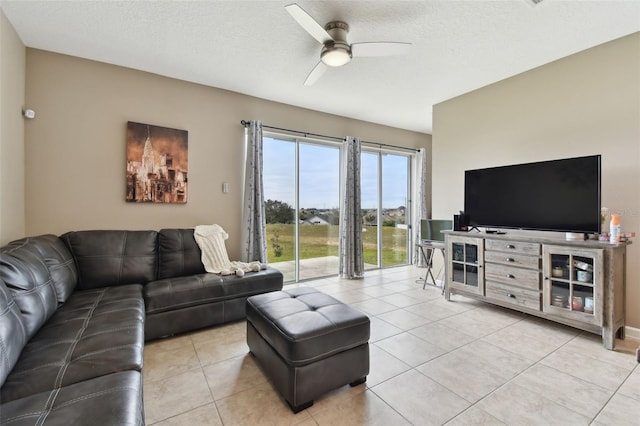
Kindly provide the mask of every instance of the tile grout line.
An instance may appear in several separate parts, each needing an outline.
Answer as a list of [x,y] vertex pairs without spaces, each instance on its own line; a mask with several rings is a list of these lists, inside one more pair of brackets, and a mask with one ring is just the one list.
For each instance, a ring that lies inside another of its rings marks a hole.
[[[584,332],[575,335],[565,342],[537,360],[491,391],[473,403],[469,401],[438,381],[420,372],[418,368],[423,365],[434,361],[459,349],[477,342],[482,341],[488,337],[521,323],[533,317],[529,315],[525,314],[526,315],[512,323],[508,324],[479,337],[471,336],[472,340],[462,345],[452,349],[432,358],[425,362],[415,366],[408,365],[408,369],[385,379],[378,383],[370,387],[366,384],[363,392],[369,391],[395,413],[407,422],[411,423],[403,414],[392,406],[376,392],[374,388],[412,370],[422,375],[448,390],[469,403],[470,405],[455,415],[444,422],[443,424],[451,421],[469,410],[473,407],[477,408],[497,419],[497,417],[481,408],[476,405],[505,387],[508,384],[512,383],[518,378],[536,366],[542,366],[560,371],[586,383],[608,390],[597,384],[586,381],[585,380],[560,370],[554,366],[549,366],[540,363],[545,359],[558,351],[585,334]],[[370,298],[365,300],[375,300],[379,302],[390,303],[379,299],[393,295],[403,295],[407,297],[414,298],[405,294],[405,293],[417,290],[417,288],[405,288],[406,281],[412,279],[413,268],[406,267],[407,277],[398,278],[394,275],[395,280],[386,282],[384,274],[375,274],[370,277],[376,282],[371,285],[364,285],[360,287],[350,287],[344,292],[358,292]],[[441,298],[434,298],[432,299],[414,299],[417,303],[402,307],[391,304],[396,307],[390,311],[382,312],[375,315],[367,313],[367,314],[383,322],[399,329],[400,331],[370,344],[395,359],[405,364],[408,364],[399,358],[380,347],[377,343],[386,339],[405,333],[425,342],[436,346],[441,349],[444,349],[432,342],[424,339],[412,333],[413,330],[423,326],[434,324],[465,334],[455,328],[443,322],[444,320],[455,317],[482,307],[477,305],[472,305],[466,310],[435,320],[424,317],[429,322],[406,330],[391,323],[380,317],[391,312],[396,312],[400,310],[409,314],[418,315],[405,309],[417,305],[424,303],[430,303],[438,300]],[[214,397],[212,389],[209,385],[209,380],[205,374],[201,356],[196,349],[194,341],[190,338],[190,342],[198,361],[199,367],[207,385],[211,401],[212,401],[217,412],[218,418],[223,425],[226,424],[222,418],[217,402]],[[629,371],[624,379],[620,382],[615,390],[611,394],[605,403],[601,405],[598,411],[591,420],[592,424],[611,401],[615,395],[618,395],[621,388],[633,375],[636,368],[640,372],[640,367],[637,365]],[[386,287],[398,284],[403,286],[404,290],[393,291],[383,296],[371,296],[362,290],[366,288],[382,288],[386,290],[394,290]],[[483,342],[494,347],[505,353],[511,354],[523,359],[528,359],[525,357],[487,341]],[[159,421],[153,424],[161,423],[166,420],[183,415],[191,411],[205,406],[210,403],[207,403]],[[322,281],[322,285],[317,287],[322,291],[321,287],[327,285],[333,286],[341,284],[338,280],[334,282],[325,278],[317,280]],[[538,392],[532,391],[539,396],[572,412],[576,411],[548,398],[544,395]],[[310,411],[308,419],[312,420],[314,424],[318,425],[319,423]],[[314,280],[309,280],[299,285],[304,285],[313,286]],[[301,420],[292,424],[297,424],[307,420]],[[192,372],[196,367],[187,369]],[[615,364],[609,361],[604,361],[608,364]],[[149,382],[152,383],[161,379],[156,379]],[[366,277],[362,281],[363,285],[367,277]],[[172,377],[182,373],[175,373]],[[355,293],[353,297],[358,296]]]

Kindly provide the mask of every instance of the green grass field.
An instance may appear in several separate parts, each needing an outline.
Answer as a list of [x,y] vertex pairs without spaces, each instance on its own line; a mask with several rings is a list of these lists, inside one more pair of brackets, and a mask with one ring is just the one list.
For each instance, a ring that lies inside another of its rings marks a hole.
[[[305,259],[338,255],[338,225],[299,225],[300,237],[300,258]],[[269,263],[294,260],[294,240],[295,224],[267,224],[266,231]],[[407,230],[393,227],[382,227],[383,266],[397,265],[407,263]],[[376,227],[369,227],[363,234],[363,249],[364,263],[377,265],[377,248]],[[282,250],[281,256],[276,256],[274,241],[275,237]]]

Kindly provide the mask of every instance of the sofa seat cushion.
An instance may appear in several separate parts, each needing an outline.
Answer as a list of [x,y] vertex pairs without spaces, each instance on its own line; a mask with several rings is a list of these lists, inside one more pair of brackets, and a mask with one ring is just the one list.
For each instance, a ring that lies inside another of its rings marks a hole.
[[144,290],[144,296],[147,314],[153,314],[178,309],[186,308],[197,305],[210,303],[216,301],[223,300],[224,296],[223,285],[223,279],[218,275],[205,273],[189,276],[163,279],[150,282],[145,285]]
[[246,310],[247,320],[267,343],[291,366],[304,366],[345,351],[367,344],[370,336],[370,320],[365,314],[331,297],[312,288],[301,287],[248,297]]
[[144,425],[144,416],[142,396],[142,374],[137,371],[127,371],[104,376],[52,390],[42,392],[9,402],[3,401],[0,411],[0,423],[15,425],[29,425],[40,424],[65,426],[70,425],[96,424],[109,425]]
[[235,275],[224,276],[224,288],[225,296],[229,298],[246,297],[282,289],[283,281],[283,274],[278,270],[268,267],[266,269],[255,272],[247,272],[242,278]]
[[234,299],[240,298],[262,293],[281,289],[283,278],[281,272],[272,268],[248,273],[241,278],[234,275],[224,276],[208,273],[158,280],[145,284],[144,295],[147,314],[153,314]]
[[7,377],[0,394],[3,403],[105,375],[126,370],[141,370],[143,362],[144,328],[144,305],[141,285],[130,285],[77,292],[63,305],[25,346],[16,365]]

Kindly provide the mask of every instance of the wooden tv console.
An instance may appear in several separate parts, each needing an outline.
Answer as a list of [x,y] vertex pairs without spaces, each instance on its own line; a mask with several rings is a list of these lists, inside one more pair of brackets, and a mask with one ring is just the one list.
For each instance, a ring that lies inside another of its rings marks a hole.
[[541,238],[508,233],[503,235],[474,232],[445,231],[446,254],[445,299],[450,300],[451,294],[459,294],[547,319],[601,335],[606,349],[613,349],[616,337],[624,338],[625,313],[626,243],[612,244],[595,240],[575,241],[545,237]]

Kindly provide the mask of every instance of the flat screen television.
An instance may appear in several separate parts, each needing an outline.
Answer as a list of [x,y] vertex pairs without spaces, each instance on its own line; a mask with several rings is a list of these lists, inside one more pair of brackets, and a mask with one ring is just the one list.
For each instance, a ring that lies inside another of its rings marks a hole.
[[599,233],[601,221],[601,155],[588,156],[480,169],[465,171],[464,213],[470,226],[490,228],[503,228],[586,233]]

